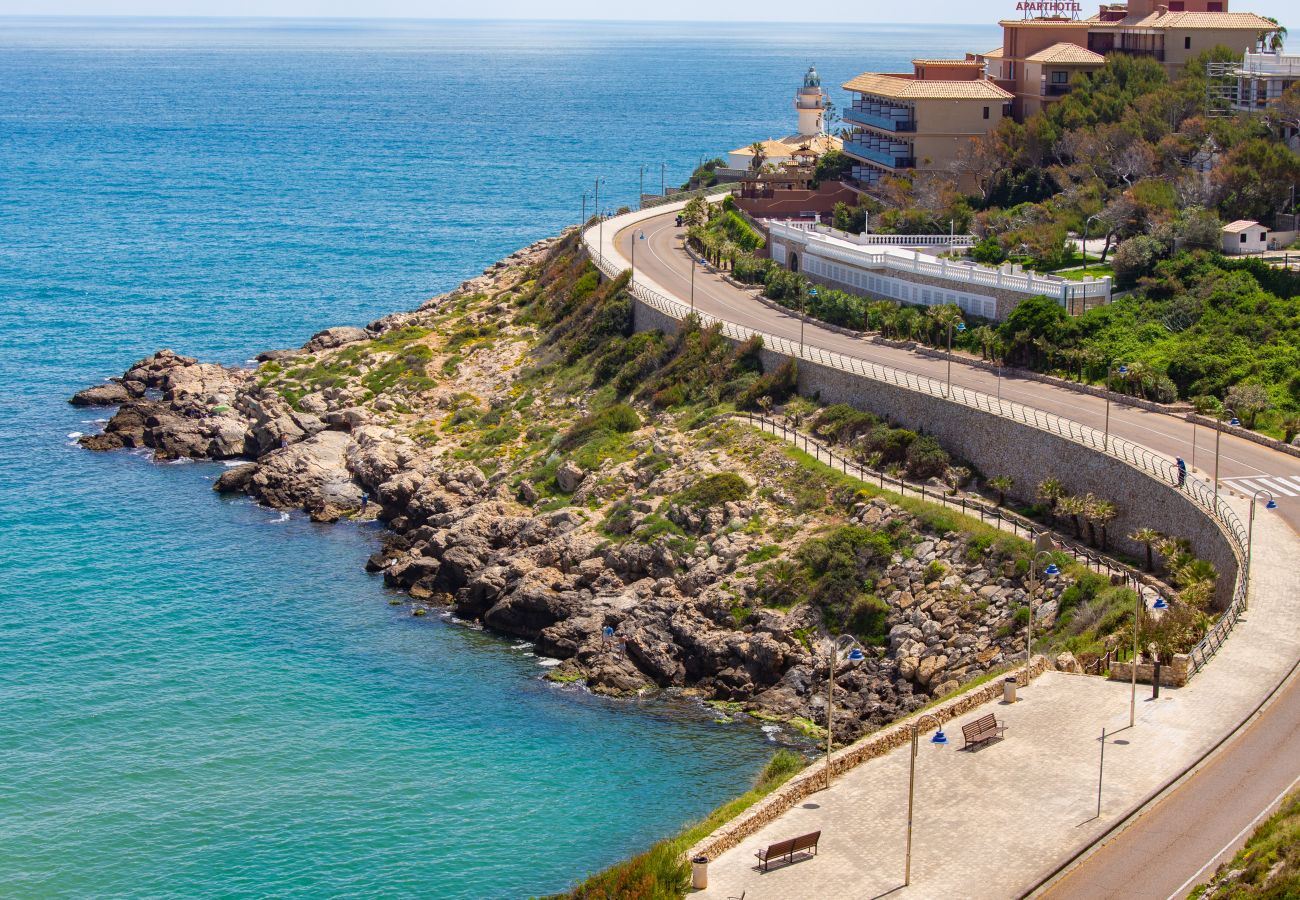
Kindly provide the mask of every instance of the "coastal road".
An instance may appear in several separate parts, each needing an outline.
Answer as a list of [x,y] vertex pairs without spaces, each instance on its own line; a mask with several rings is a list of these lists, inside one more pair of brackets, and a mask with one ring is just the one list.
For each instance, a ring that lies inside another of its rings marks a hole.
[[1103,844],[1039,896],[1051,900],[1109,900],[1113,898],[1183,898],[1195,886],[1205,881],[1242,846],[1260,820],[1273,810],[1285,794],[1300,785],[1300,756],[1295,753],[1296,726],[1300,721],[1300,678],[1294,674],[1268,707],[1209,759],[1205,765],[1154,804],[1111,840]]
[[[1223,488],[1248,496],[1260,487],[1271,491],[1279,504],[1276,513],[1300,533],[1300,459],[1226,433],[1220,438],[1219,473]],[[1181,456],[1195,472],[1208,480],[1213,477],[1215,441],[1213,430],[1194,426],[1180,418],[1114,402],[1110,406],[1110,432],[1172,457]],[[956,356],[951,367],[952,383],[1056,414],[1102,430],[1106,419],[1105,399],[1036,381],[1005,376],[963,363]],[[645,232],[645,240],[637,241],[636,262],[638,277],[656,282],[687,303],[692,295],[691,258],[681,249],[685,230],[674,225],[675,213],[666,213],[620,231],[615,239],[619,252],[630,261],[633,233]],[[799,317],[759,301],[751,292],[736,287],[699,265],[694,272],[694,303],[701,312],[756,330],[798,341],[802,333]],[[802,334],[805,344],[941,380],[945,379],[947,362],[875,343],[861,336],[842,333],[809,321],[803,324]]]
[[[1257,821],[1300,776],[1300,755],[1294,753],[1294,739],[1300,724],[1300,677],[1294,676],[1253,719],[1228,740],[1214,756],[1048,889],[1046,896],[1064,899],[1121,897],[1161,898],[1183,896],[1242,844]],[[745,327],[799,341],[802,323],[796,316],[765,304],[699,265],[693,273],[690,258],[681,248],[685,230],[675,226],[672,212],[622,230],[614,237],[618,251],[630,261],[633,233],[646,235],[637,242],[636,265],[638,276],[660,284],[685,303],[693,299],[698,310]],[[1300,534],[1300,459],[1229,434],[1223,434],[1218,465],[1223,489],[1248,496],[1260,487],[1272,491],[1280,508],[1275,513],[1258,508],[1256,515],[1277,515],[1294,531]],[[1215,434],[1180,418],[1116,403],[1110,406],[1110,432],[1169,456],[1182,456],[1206,480],[1214,476]],[[1106,422],[1106,403],[1102,398],[1031,380],[1000,376],[955,359],[951,367],[953,383],[1075,420],[1101,430]],[[947,362],[873,343],[865,338],[833,331],[810,321],[802,324],[802,341],[809,345],[938,379],[946,378]],[[1300,590],[1297,560],[1257,558],[1256,566],[1280,567]]]

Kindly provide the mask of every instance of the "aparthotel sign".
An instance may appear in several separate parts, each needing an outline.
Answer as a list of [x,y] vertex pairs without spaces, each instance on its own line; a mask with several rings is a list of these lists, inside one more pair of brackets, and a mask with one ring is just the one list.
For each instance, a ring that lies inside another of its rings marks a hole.
[[1073,0],[1022,0],[1016,4],[1016,10],[1025,14],[1036,13],[1061,13],[1076,14],[1082,11],[1082,4]]

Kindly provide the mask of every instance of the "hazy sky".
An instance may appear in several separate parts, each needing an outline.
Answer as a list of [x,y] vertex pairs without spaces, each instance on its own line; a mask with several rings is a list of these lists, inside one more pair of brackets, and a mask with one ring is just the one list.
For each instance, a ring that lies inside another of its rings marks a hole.
[[[88,15],[352,17],[582,19],[683,20],[715,20],[727,17],[719,11],[733,11],[748,20],[790,21],[800,9],[819,9],[822,16],[857,22],[991,23],[1000,18],[1016,17],[1015,0],[925,0],[919,3],[902,3],[873,0],[813,7],[782,0],[742,0],[738,3],[716,6],[694,0],[646,0],[618,2],[603,0],[483,0],[470,4],[443,0],[229,0],[0,0],[0,15]],[[1300,30],[1292,0],[1233,0],[1232,9],[1274,16]],[[1099,0],[1084,0],[1085,12],[1094,12]]]

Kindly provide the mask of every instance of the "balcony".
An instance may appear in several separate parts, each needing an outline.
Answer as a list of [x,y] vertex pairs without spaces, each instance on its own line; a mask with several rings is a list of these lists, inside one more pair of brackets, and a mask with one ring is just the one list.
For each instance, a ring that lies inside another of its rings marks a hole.
[[842,114],[844,121],[856,125],[872,127],[897,133],[910,133],[916,131],[916,123],[909,110],[902,110],[906,118],[902,118],[896,113],[889,113],[854,105],[845,109]]
[[1063,96],[1071,92],[1072,86],[1068,84],[1044,84],[1041,96],[1048,97],[1056,97]]
[[844,143],[843,149],[846,154],[866,160],[895,169],[914,168],[916,159],[910,155],[911,149],[910,145],[898,145],[888,146],[871,145],[851,138]]
[[1165,58],[1165,53],[1163,48],[1152,48],[1150,49],[1142,48],[1115,47],[1107,50],[1106,53],[1117,53],[1132,56],[1146,56],[1151,57],[1160,62],[1164,62]]

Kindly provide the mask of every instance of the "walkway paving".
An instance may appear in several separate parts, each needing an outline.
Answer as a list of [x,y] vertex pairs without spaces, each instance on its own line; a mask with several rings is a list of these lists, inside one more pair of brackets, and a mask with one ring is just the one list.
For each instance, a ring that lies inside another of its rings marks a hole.
[[[919,753],[911,887],[902,888],[908,759],[906,747],[860,766],[717,859],[710,866],[710,889],[691,895],[702,898],[744,897],[751,900],[899,897],[1004,898],[1019,895],[1064,859],[1096,840],[1244,720],[1300,656],[1300,595],[1290,563],[1300,551],[1300,540],[1277,517],[1256,521],[1257,584],[1249,613],[1210,664],[1185,689],[1162,689],[1160,700],[1150,701],[1150,686],[1138,685],[1137,727],[1128,729],[1130,686],[1093,677],[1048,673],[1021,691],[1022,702],[1011,706],[991,702],[958,722],[992,711],[1010,726],[1005,740],[974,753],[934,749],[923,739]],[[776,841],[818,829],[824,833],[818,858],[762,875],[754,868],[754,851]],[[1101,816],[1095,814],[1101,728],[1108,728]],[[959,747],[960,728],[949,733]],[[1300,769],[1300,754],[1289,763]]]

